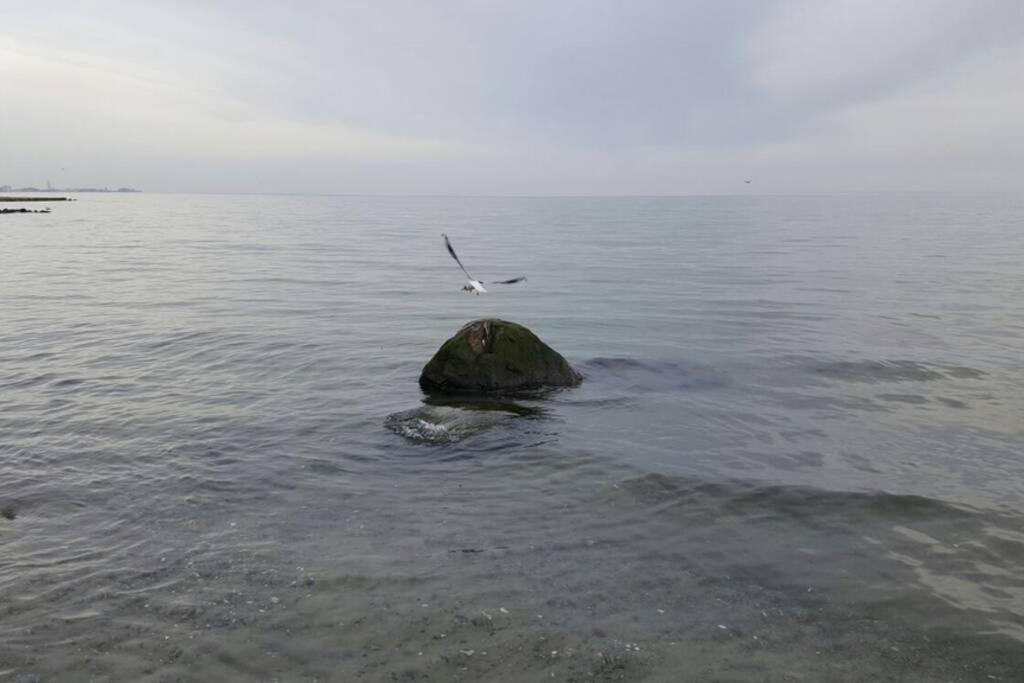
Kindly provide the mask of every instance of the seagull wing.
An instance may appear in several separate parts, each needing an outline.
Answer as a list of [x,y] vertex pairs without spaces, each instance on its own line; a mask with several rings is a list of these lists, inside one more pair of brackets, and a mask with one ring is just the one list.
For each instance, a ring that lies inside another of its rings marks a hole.
[[510,279],[501,281],[489,281],[489,284],[499,284],[503,285],[510,284],[515,284],[520,282],[524,282],[528,279],[523,276]]
[[452,257],[456,262],[470,281],[475,280],[469,273],[463,265],[456,254],[450,241],[447,235],[443,234],[447,250]]

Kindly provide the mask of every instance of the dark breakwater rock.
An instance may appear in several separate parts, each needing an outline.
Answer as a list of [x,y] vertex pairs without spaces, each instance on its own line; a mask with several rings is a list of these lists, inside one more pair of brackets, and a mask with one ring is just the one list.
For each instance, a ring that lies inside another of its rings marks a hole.
[[74,201],[67,197],[45,197],[9,196],[0,196],[0,202],[16,202],[20,203],[25,202],[39,202],[62,201]]
[[470,322],[444,343],[424,368],[420,377],[420,385],[425,391],[435,393],[503,393],[534,390],[552,387],[576,386],[582,378],[560,354],[543,342],[529,329],[519,324],[497,319],[483,319]]
[[0,214],[29,213],[51,213],[49,208],[38,210],[34,210],[23,208],[10,209],[6,208],[0,208]]

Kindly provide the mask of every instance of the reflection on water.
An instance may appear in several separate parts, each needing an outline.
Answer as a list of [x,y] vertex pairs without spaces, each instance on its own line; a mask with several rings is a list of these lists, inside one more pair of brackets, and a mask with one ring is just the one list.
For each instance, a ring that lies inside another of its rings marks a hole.
[[[27,223],[5,225],[0,272],[0,680],[695,680],[964,681],[1017,680],[1024,666],[1024,470],[1020,458],[1024,284],[1015,269],[1024,253],[1024,204],[1014,197],[871,196],[799,198],[537,199],[170,197],[93,196]],[[577,389],[514,398],[424,397],[415,382],[422,365],[453,328],[484,315],[522,321],[565,355],[587,378]],[[527,267],[528,286],[492,297],[467,297],[438,237],[466,233],[482,270]]]
[[541,403],[536,402],[532,405],[504,398],[496,398],[489,396],[455,397],[433,395],[424,398],[424,403],[433,407],[446,407],[475,412],[502,412],[512,414],[520,417],[541,418],[550,414],[549,410]]

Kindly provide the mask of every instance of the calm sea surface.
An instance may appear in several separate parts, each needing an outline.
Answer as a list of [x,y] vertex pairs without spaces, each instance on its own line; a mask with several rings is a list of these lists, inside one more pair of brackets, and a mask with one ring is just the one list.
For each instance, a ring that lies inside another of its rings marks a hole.
[[[401,198],[141,195],[85,195],[46,214],[0,217],[0,680],[560,681],[1022,681],[1024,666],[1024,199],[1011,196],[884,195],[684,198]],[[462,323],[486,315],[526,323],[587,376],[582,387],[531,400],[460,403],[427,399],[417,387],[418,370]],[[442,247],[446,231],[471,272],[484,280],[526,274],[529,283],[478,297],[459,291],[464,279]]]

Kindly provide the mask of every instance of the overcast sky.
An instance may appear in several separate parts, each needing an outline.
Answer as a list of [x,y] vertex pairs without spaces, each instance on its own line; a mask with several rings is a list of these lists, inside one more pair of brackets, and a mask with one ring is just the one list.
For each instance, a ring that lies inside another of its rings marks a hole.
[[296,2],[0,2],[0,184],[135,186],[154,191],[485,194],[667,194],[892,190],[969,190],[1024,191],[1024,0],[621,1],[571,0]]

